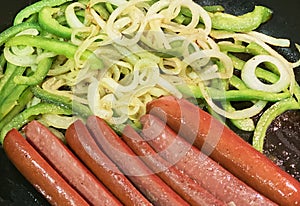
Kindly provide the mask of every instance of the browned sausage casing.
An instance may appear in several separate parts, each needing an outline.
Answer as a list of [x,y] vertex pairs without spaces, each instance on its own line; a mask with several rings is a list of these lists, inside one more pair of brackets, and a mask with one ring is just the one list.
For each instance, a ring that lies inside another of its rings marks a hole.
[[186,100],[182,99],[177,99],[168,95],[168,97],[163,97],[153,101],[147,105],[147,112],[152,114],[164,120],[171,128],[208,155],[243,181],[264,195],[277,203],[285,206],[292,205],[300,205],[300,183],[255,149],[232,131],[210,115]]
[[142,138],[131,126],[127,125],[123,131],[122,138],[127,144],[145,163],[147,165],[162,179],[179,194],[187,201],[192,205],[197,206],[217,206],[226,205],[225,203],[217,199],[200,185],[185,174],[180,171],[173,165],[172,165],[162,158],[152,148],[147,142],[142,139]]
[[3,143],[3,147],[5,152],[7,156],[24,177],[45,197],[50,204],[55,205],[70,205],[75,206],[82,205],[80,206],[90,205],[64,180],[25,139],[16,129],[12,129],[6,136]]
[[179,136],[164,123],[156,117],[148,114],[142,117],[141,121],[143,125],[143,130],[142,132],[143,136],[156,151],[164,158],[171,163],[176,165],[181,170],[197,181],[206,189],[219,199],[227,203],[233,202],[237,205],[255,205],[259,206],[264,205],[277,205],[265,197],[261,195],[243,182],[241,181],[203,153]]
[[89,204],[98,206],[99,205],[105,205],[109,206],[114,205],[121,205],[117,198],[109,191],[107,189],[83,164],[63,143],[60,139],[59,139],[46,127],[37,121],[32,121],[24,128],[25,134],[28,141],[52,166],[54,168],[61,174],[68,183],[72,186],[84,197]]
[[122,171],[133,183],[154,205],[181,205],[179,206],[190,205],[185,201],[164,182],[149,169],[121,139],[107,124],[104,120],[98,117],[94,116],[90,116],[87,120],[87,126],[95,140],[102,149],[111,160],[115,162]]
[[93,138],[86,127],[81,120],[77,120],[68,128],[65,135],[67,142],[74,151],[79,157],[89,168],[103,183],[124,205],[132,206],[135,205],[152,205],[134,186],[124,175],[112,161],[102,152]]

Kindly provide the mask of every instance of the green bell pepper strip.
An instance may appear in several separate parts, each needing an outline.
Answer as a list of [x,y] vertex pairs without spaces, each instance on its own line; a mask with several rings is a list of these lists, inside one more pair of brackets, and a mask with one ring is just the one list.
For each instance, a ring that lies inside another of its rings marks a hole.
[[75,115],[81,116],[85,118],[86,118],[92,114],[91,110],[86,106],[76,101],[64,96],[60,96],[47,91],[43,89],[38,86],[33,86],[31,89],[35,96],[41,99],[46,102],[58,105],[65,108],[73,111]]
[[210,13],[210,14],[212,21],[212,27],[215,29],[230,31],[237,32],[248,32],[257,29],[261,24],[266,22],[267,21],[271,18],[273,12],[269,8],[262,6],[255,6],[253,11],[247,13],[240,16],[235,16],[230,14],[222,13],[223,12]]
[[53,61],[52,58],[44,58],[46,59],[42,59],[38,64],[37,70],[30,76],[16,76],[14,77],[14,81],[16,84],[35,85],[36,85],[42,82],[47,75],[51,67]]
[[[211,18],[212,22],[212,27],[213,29],[229,31],[236,32],[247,32],[252,31],[258,28],[262,24],[269,20],[271,17],[273,12],[269,8],[262,6],[255,6],[253,11],[247,13],[239,16],[232,15],[227,13],[219,12],[215,10],[212,10],[209,14]],[[186,24],[189,23],[192,15],[189,9],[185,8],[182,8],[180,13],[175,19],[175,21],[182,22]],[[220,9],[222,12],[222,7],[218,8],[218,7],[214,8],[204,7],[208,12],[209,9]],[[203,23],[201,18],[199,23]]]
[[[291,97],[291,95],[289,92],[277,93],[268,92],[250,89],[234,90],[223,91],[213,88],[209,87],[207,89],[212,99],[216,100],[239,101],[244,101],[261,100],[265,101],[274,102]],[[188,97],[203,98],[203,96],[199,87],[198,86],[186,85],[177,85],[177,89]]]
[[[255,125],[253,119],[249,118],[244,118],[246,119],[230,119],[230,120],[234,126],[243,131],[247,131],[250,132],[254,131],[255,127]],[[237,76],[233,75],[229,80],[228,84],[232,85],[233,86],[239,90],[247,89],[247,87],[245,83],[239,78]],[[226,111],[235,111],[235,108],[231,105],[230,101],[227,101],[223,104],[222,105]]]
[[293,98],[288,98],[275,103],[263,113],[258,122],[255,131],[254,130],[253,140],[252,145],[253,143],[254,148],[261,152],[263,151],[264,139],[267,130],[272,121],[278,116],[288,110],[295,110],[300,109],[300,106],[298,102]]
[[0,94],[2,93],[3,89],[15,71],[15,70],[19,68],[17,66],[10,63],[7,63],[7,64],[4,75],[0,80]]
[[36,30],[41,31],[41,29],[39,25],[35,23],[32,23],[24,22],[17,25],[12,26],[0,33],[0,46],[1,46],[5,43],[12,37],[21,32],[28,29],[38,29]]
[[21,23],[25,20],[24,19],[28,18],[32,15],[39,12],[42,8],[47,6],[50,7],[60,6],[61,5],[68,2],[72,1],[74,0],[41,0],[43,1],[38,1],[35,3],[28,6],[23,9],[16,15],[14,20],[13,25],[16,25]]
[[59,8],[45,7],[43,8],[42,8],[38,15],[38,21],[41,27],[48,32],[60,37],[67,39],[70,39],[72,34],[72,29],[68,27],[62,25],[55,19],[54,19],[52,15],[56,13],[61,9]]
[[47,113],[54,114],[72,115],[72,110],[67,109],[63,107],[54,104],[46,103],[40,103],[26,109],[22,112],[17,115],[7,124],[2,128],[0,135],[0,141],[2,145],[4,139],[6,135],[11,129],[15,128],[19,130],[23,126],[27,123],[33,119],[38,115],[43,114],[49,114]]
[[[24,67],[18,67],[11,66],[7,67],[10,68],[10,67],[12,68],[8,71],[7,71],[5,75],[4,76],[3,86],[1,85],[2,87],[0,91],[0,107],[6,106],[4,105],[3,104],[3,100],[4,102],[6,98],[13,93],[14,93],[15,89],[17,85],[15,84],[14,79],[15,76],[19,76],[23,74],[25,72],[26,68]],[[15,69],[11,72],[10,70]],[[11,73],[9,74],[7,74],[7,73]]]
[[28,86],[26,85],[18,85],[14,87],[13,90],[6,98],[2,99],[1,98],[0,109],[0,120],[6,116],[17,104],[18,106],[18,100],[20,97],[20,96]]
[[7,124],[18,114],[22,111],[23,111],[26,106],[33,97],[33,93],[31,92],[30,88],[27,88],[20,96],[15,107],[3,118],[0,121],[0,130]]
[[[37,47],[55,53],[58,55],[63,55],[67,57],[67,58],[74,59],[74,56],[78,48],[77,46],[71,43],[48,38],[40,36],[24,35],[20,36],[17,36],[12,38],[8,41],[7,41],[5,45],[9,47],[10,46],[17,46],[19,45]],[[89,63],[91,67],[91,69],[99,69],[103,68],[103,63],[101,59],[96,56],[93,52],[89,50],[85,50],[80,58],[85,61],[85,60],[89,61]]]
[[116,6],[108,2],[106,2],[105,5],[106,9],[109,13],[110,14],[115,10]]

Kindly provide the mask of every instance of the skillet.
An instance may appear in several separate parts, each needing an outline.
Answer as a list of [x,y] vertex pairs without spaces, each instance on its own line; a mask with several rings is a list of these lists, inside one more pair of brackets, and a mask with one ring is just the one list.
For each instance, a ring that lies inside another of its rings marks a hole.
[[[220,4],[225,7],[225,11],[232,14],[239,15],[252,10],[255,5],[266,5],[274,11],[272,19],[258,29],[259,31],[276,37],[289,38],[292,44],[291,48],[278,50],[290,61],[296,61],[300,56],[293,45],[297,41],[300,45],[300,13],[298,10],[299,4],[298,0],[275,1],[267,0],[244,1],[236,0],[197,0],[202,5],[209,5]],[[266,142],[264,146],[265,154],[275,162],[283,169],[288,172],[300,182],[300,111],[288,111],[281,115],[273,121],[267,132]],[[32,206],[36,205],[40,206],[45,205],[49,205],[45,199],[30,185],[8,160],[0,145],[0,205],[15,205]],[[10,0],[0,7],[0,32],[10,26],[14,17],[19,10],[36,1],[34,0]],[[232,128],[234,130],[247,141],[251,140],[251,133],[242,132]],[[300,84],[300,68],[296,68],[296,79]]]

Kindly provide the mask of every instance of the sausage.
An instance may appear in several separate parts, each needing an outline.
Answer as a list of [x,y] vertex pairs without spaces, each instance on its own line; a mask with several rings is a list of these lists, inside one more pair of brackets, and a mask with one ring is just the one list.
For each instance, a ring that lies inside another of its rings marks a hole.
[[270,160],[263,154],[254,149],[253,147],[232,131],[210,115],[193,104],[184,99],[176,99],[175,97],[167,96],[153,101],[147,105],[147,112],[165,120],[172,129],[197,147],[240,179],[268,198],[281,205],[300,205],[300,183]]
[[90,132],[98,144],[110,159],[117,164],[122,171],[133,183],[148,199],[151,202],[155,205],[190,205],[184,200],[175,192],[164,182],[149,169],[121,139],[107,124],[104,120],[96,116],[90,116],[87,120],[87,126]]
[[217,206],[226,205],[225,203],[219,200],[206,190],[199,184],[193,180],[184,173],[180,172],[175,166],[170,164],[156,153],[147,142],[142,139],[142,138],[131,126],[127,125],[124,129],[122,133],[122,138],[127,144],[145,163],[145,164],[170,186],[175,191],[179,194],[188,202],[192,205],[203,206],[210,206],[214,205]]
[[260,194],[230,173],[195,147],[179,136],[164,123],[156,117],[148,114],[144,116],[140,119],[143,126],[142,135],[156,151],[164,158],[171,163],[175,165],[184,172],[201,184],[202,186],[219,199],[227,203],[233,202],[237,205],[277,205]]
[[89,132],[87,128],[81,120],[77,120],[72,124],[70,125],[65,134],[67,142],[69,145],[79,157],[108,189],[125,205],[146,205],[144,206],[152,205],[134,186],[122,173],[118,168],[102,151],[98,146]]
[[11,129],[13,130],[9,131],[4,140],[3,145],[4,150],[7,156],[10,160],[20,172],[47,200],[51,205],[69,205],[76,206],[80,205],[84,206],[89,204],[57,173],[46,161],[26,140],[16,129]]
[[37,121],[35,120],[26,125],[24,129],[27,140],[50,164],[55,170],[59,172],[61,176],[83,196],[90,205],[121,205],[118,199],[101,183],[66,146],[63,142],[59,139],[46,127]]

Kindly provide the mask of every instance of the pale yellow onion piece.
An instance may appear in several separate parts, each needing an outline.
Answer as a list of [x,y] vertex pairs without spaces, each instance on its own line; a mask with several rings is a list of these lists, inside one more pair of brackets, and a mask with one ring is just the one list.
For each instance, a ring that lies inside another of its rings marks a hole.
[[264,49],[271,55],[280,60],[288,70],[290,77],[291,80],[290,85],[290,93],[293,94],[294,92],[294,88],[296,83],[295,76],[293,69],[294,67],[293,63],[288,62],[286,59],[271,47],[263,41],[248,34],[237,33],[225,32],[215,32],[212,36],[218,39],[233,38],[236,40],[245,42],[250,43],[250,42],[254,42],[261,46]]
[[[161,11],[166,9],[170,3],[170,0],[161,0],[156,2],[149,8],[148,9],[146,16],[146,17],[151,18],[149,17],[154,16],[160,13]],[[163,16],[161,13],[160,17],[163,18]]]
[[[183,60],[183,61],[186,65],[186,66],[190,65],[197,60],[202,59],[206,60],[205,59],[214,57],[217,58],[222,61],[223,64],[225,69],[225,72],[213,72],[210,74],[206,72],[205,75],[202,75],[200,70],[202,69],[200,68],[193,68],[197,71],[199,70],[200,73],[199,74],[201,78],[202,81],[217,78],[225,79],[231,77],[233,73],[233,64],[230,58],[225,54],[221,52],[213,50],[201,50],[203,51],[196,52],[192,54],[188,57]],[[206,62],[208,61],[204,61],[204,63]],[[197,66],[201,66],[203,65],[199,65]]]
[[158,79],[157,84],[159,86],[165,90],[169,93],[178,98],[182,98],[182,94],[176,87],[166,80],[160,76]]
[[42,60],[46,58],[51,58],[56,56],[58,55],[52,52],[43,52],[43,53],[38,55],[36,61],[38,63]]
[[[294,63],[292,63],[294,69],[295,68],[300,66],[300,65],[300,59]],[[297,50],[300,52],[300,48],[299,44],[296,43],[295,45]]]
[[[103,76],[110,77],[116,81],[119,81],[121,77],[122,73],[125,77],[121,80],[123,82],[124,79],[124,83],[127,75],[129,74],[133,74],[134,67],[130,64],[128,62],[122,61],[117,61],[109,70],[109,71],[105,73],[108,74]],[[127,82],[126,80],[126,84],[128,84]]]
[[138,77],[138,71],[135,71],[133,76],[133,80],[132,80],[131,84],[125,86],[120,84],[111,78],[102,78],[101,81],[100,86],[105,88],[111,92],[114,93],[118,93],[129,92],[133,90],[137,87],[139,78]]
[[203,7],[196,3],[191,0],[180,0],[176,2],[183,7],[187,7],[191,11],[192,15],[192,19],[190,23],[187,26],[178,24],[169,24],[178,27],[182,30],[184,30],[195,29],[197,26],[199,22],[199,20],[200,16],[202,20],[205,27],[203,30],[207,37],[210,33],[212,28],[212,24],[211,19],[208,13]]
[[[172,17],[170,18],[174,18],[179,14],[181,7],[185,7],[189,9],[190,9],[191,13],[192,13],[192,17],[191,22],[187,25],[182,27],[185,27],[185,29],[193,29],[198,25],[200,16],[202,16],[200,12],[204,12],[202,7],[190,0],[172,0],[174,1],[170,1],[169,7],[166,10],[166,19]],[[206,32],[208,35],[210,32],[210,30],[208,28],[204,28],[207,29]],[[203,17],[206,18],[208,17]],[[206,11],[205,13],[207,13]],[[180,26],[182,26],[181,24]],[[169,16],[171,17],[168,17]]]
[[93,81],[92,84],[89,85],[88,92],[88,104],[90,108],[93,113],[94,114],[110,122],[112,118],[114,113],[112,109],[116,100],[116,99],[113,94],[105,94],[101,97],[100,98],[99,85],[98,87],[99,82],[96,80],[97,81]]
[[133,7],[128,13],[130,21],[128,21],[126,25],[122,26],[124,27],[127,26],[122,32],[122,34],[126,34],[130,35],[137,31],[138,31],[138,29],[141,25],[141,20],[139,19],[145,18],[143,11],[142,11],[138,8],[137,7]]
[[23,31],[22,31],[19,33],[15,35],[17,36],[26,35],[30,35],[37,36],[39,33],[40,32],[36,29],[28,29]]
[[106,30],[106,21],[101,18],[100,15],[99,16],[95,10],[91,8],[90,12],[98,26],[105,32]]
[[168,42],[164,32],[163,31],[161,27],[162,23],[163,19],[164,21],[165,15],[160,11],[166,8],[169,4],[171,2],[167,1],[159,1],[155,3],[154,3],[148,10],[146,14],[146,19],[148,19],[149,25],[149,30],[147,34],[147,38],[149,41],[149,39],[153,41],[152,43],[151,41],[152,46],[157,49],[170,49],[171,47]]
[[162,71],[163,73],[171,75],[178,75],[180,73],[183,66],[181,60],[180,60],[177,58],[170,58],[164,59],[162,57],[159,63],[159,67]]
[[122,34],[122,33],[115,28],[115,23],[118,17],[119,16],[126,10],[141,2],[146,1],[144,0],[134,0],[123,4],[114,10],[111,14],[107,22],[106,31],[108,35],[112,40],[121,45],[126,46],[130,46],[138,42],[145,28],[147,23],[145,19],[143,18],[139,19],[140,23],[138,30],[137,30],[132,38],[128,38],[123,35]]
[[[71,40],[72,43],[78,46],[79,45],[81,45],[84,40],[80,38],[77,37],[80,36],[80,33],[92,33],[93,29],[94,28],[88,27],[82,27],[80,28],[74,28],[72,29]],[[91,36],[90,34],[89,36]]]
[[250,31],[252,32],[248,32],[249,35],[259,39],[265,42],[266,43],[276,46],[283,47],[289,47],[290,45],[290,40],[286,39],[279,38],[275,38],[271,36],[255,31]]
[[134,66],[134,70],[137,70],[139,73],[139,84],[141,85],[145,85],[154,86],[156,83],[160,73],[158,65],[150,59],[140,59]]
[[[289,73],[285,66],[281,61],[274,57],[269,55],[258,55],[253,57],[245,63],[244,67],[242,71],[241,76],[242,79],[248,87],[252,89],[270,92],[278,92],[282,91],[288,87],[291,81]],[[273,84],[266,84],[260,81],[257,77],[255,73],[257,66],[262,63],[264,62],[269,62],[275,65],[277,68],[279,72],[279,76],[280,76],[279,80]]]
[[121,105],[119,102],[114,109],[118,112],[117,113],[119,112],[128,116],[132,116],[136,114],[140,109],[141,106],[143,106],[142,102],[137,98],[139,97],[134,96],[130,98],[125,100],[126,101],[121,101]]
[[42,88],[49,92],[62,96],[69,97],[67,98],[73,99],[81,103],[87,104],[87,100],[84,98],[76,97],[78,96],[74,95],[72,91],[64,90],[60,90],[58,89],[64,86],[71,86],[67,84],[66,80],[62,79],[63,78],[61,77],[66,75],[61,75],[60,78],[54,77],[52,77],[48,79],[42,83]]
[[21,47],[17,46],[13,46],[9,48],[11,48],[11,51],[14,55],[19,56],[25,56],[34,55],[35,50],[36,51],[33,47],[29,46]]
[[155,87],[153,87],[149,89],[149,93],[150,95],[155,97],[158,98],[158,97],[163,96],[169,95],[169,93],[165,90],[161,88]]
[[51,126],[55,128],[62,129],[67,129],[76,119],[77,118],[65,116],[53,114],[43,114],[41,118],[41,121],[45,122],[48,126]]
[[82,61],[81,58],[82,54],[92,45],[95,41],[103,39],[100,37],[102,36],[96,36],[86,39],[81,45],[80,44],[74,56],[75,64],[78,68],[81,68],[85,66],[88,62],[89,61]]
[[264,101],[260,100],[254,103],[254,105],[248,108],[243,109],[241,110],[237,110],[229,112],[221,108],[217,105],[215,104],[213,100],[210,96],[208,92],[206,91],[205,86],[203,83],[204,82],[199,82],[199,87],[203,96],[205,100],[212,109],[217,113],[223,116],[224,117],[231,119],[243,119],[247,118],[252,117],[258,114],[263,110],[267,103],[267,101]]
[[66,20],[68,24],[71,28],[81,28],[86,26],[80,21],[75,13],[75,8],[79,8],[85,10],[86,8],[86,6],[78,2],[75,2],[67,6],[66,11],[65,9],[65,14]]
[[9,47],[5,47],[3,51],[4,51],[4,56],[7,61],[15,65],[25,67],[31,66],[35,64],[36,64],[36,59],[37,55],[32,55],[22,56],[16,55],[12,53]]
[[[96,101],[95,107],[94,110],[94,114],[100,117],[105,119],[106,120],[110,121],[113,116],[113,108],[117,100],[113,94],[107,94],[99,99],[95,98],[94,101]],[[92,95],[94,94],[89,94]]]
[[87,98],[89,107],[94,115],[95,114],[96,114],[100,107],[99,103],[100,99],[99,86],[99,82],[96,78],[92,78],[92,80],[88,87]]

